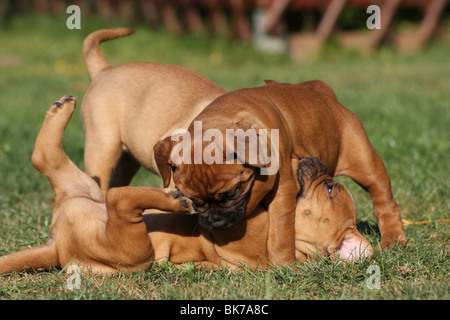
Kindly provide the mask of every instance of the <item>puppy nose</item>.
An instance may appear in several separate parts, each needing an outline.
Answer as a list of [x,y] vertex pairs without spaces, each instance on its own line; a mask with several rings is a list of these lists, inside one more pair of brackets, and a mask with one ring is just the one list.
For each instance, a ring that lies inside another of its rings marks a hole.
[[210,215],[208,219],[210,224],[215,228],[221,228],[228,224],[228,220],[226,216],[226,215],[218,213],[214,213]]
[[209,218],[210,222],[216,222],[222,220],[224,220],[224,215],[219,213],[214,213],[212,214],[211,214]]

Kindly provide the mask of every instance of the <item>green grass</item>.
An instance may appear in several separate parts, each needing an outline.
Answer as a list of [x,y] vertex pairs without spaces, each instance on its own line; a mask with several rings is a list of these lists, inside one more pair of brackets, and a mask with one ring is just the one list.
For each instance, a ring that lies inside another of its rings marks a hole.
[[[412,221],[450,219],[449,183],[450,179],[450,63],[448,59],[450,44],[437,41],[421,53],[398,54],[386,47],[374,55],[366,56],[350,51],[328,48],[321,57],[313,61],[293,62],[283,57],[255,53],[249,45],[237,43],[231,45],[224,39],[208,40],[194,36],[177,37],[148,30],[145,26],[136,26],[137,34],[102,45],[102,50],[111,63],[116,64],[132,61],[155,61],[178,64],[203,74],[228,90],[261,85],[265,78],[292,83],[314,79],[324,80],[334,88],[340,101],[362,119],[372,142],[384,160],[392,181],[393,191],[405,218]],[[278,266],[268,271],[195,270],[188,262],[180,271],[169,263],[153,266],[150,270],[133,274],[120,273],[113,276],[83,276],[80,290],[69,291],[65,286],[69,276],[57,269],[0,276],[0,299],[449,299],[449,223],[432,223],[406,227],[409,248],[378,252],[369,259],[352,265],[340,264],[323,259],[299,266],[297,271]],[[45,242],[51,218],[53,194],[49,184],[31,165],[30,158],[36,136],[48,105],[65,94],[77,96],[80,103],[89,82],[81,57],[81,44],[84,37],[95,29],[121,25],[90,18],[82,20],[82,30],[66,30],[64,18],[22,16],[0,23],[0,255]],[[380,241],[369,197],[349,179],[339,178],[352,192],[357,203],[359,227],[373,245]],[[72,119],[65,136],[64,147],[69,156],[82,168],[84,138],[78,110]],[[370,290],[366,284],[369,265],[377,265],[381,271],[381,285],[379,290]],[[132,183],[136,185],[156,185],[159,179],[142,169]]]

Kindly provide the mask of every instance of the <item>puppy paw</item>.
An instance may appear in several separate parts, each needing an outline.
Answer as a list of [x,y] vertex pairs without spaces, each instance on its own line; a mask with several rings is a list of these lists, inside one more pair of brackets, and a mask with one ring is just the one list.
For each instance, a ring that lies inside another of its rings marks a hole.
[[185,208],[183,211],[187,211],[190,214],[194,214],[199,213],[195,210],[197,210],[197,208],[195,204],[191,199],[184,196],[178,189],[173,188],[169,188],[164,191],[168,194],[171,195],[172,198],[178,202],[178,204]]
[[183,195],[178,189],[174,188],[167,188],[166,187],[165,192],[168,194],[172,196],[172,198],[176,199],[183,196]]
[[49,107],[48,112],[53,113],[59,112],[61,110],[67,111],[71,113],[75,110],[76,104],[76,97],[70,96],[64,96],[55,102]]
[[312,158],[305,158],[301,159],[299,163],[298,174],[299,178],[303,178],[303,176],[307,175],[314,178],[321,175],[326,173],[327,168],[326,167],[319,159],[315,157],[310,157]]
[[180,201],[179,203],[186,208],[187,212],[190,214],[197,214],[197,208],[194,202],[190,199],[186,197],[183,196],[176,199]]

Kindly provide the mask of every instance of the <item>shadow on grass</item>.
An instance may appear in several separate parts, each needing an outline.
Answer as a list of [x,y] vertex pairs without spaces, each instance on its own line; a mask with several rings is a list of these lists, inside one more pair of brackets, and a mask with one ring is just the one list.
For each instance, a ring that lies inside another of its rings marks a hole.
[[368,235],[374,235],[381,236],[381,234],[378,226],[377,223],[370,221],[359,221],[361,222],[357,222],[357,229],[363,236]]

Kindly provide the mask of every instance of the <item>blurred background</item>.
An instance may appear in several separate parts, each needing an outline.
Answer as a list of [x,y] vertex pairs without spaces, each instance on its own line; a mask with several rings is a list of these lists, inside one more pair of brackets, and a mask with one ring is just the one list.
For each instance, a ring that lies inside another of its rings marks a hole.
[[[294,58],[300,58],[310,54],[314,54],[330,41],[336,41],[343,45],[366,51],[375,50],[385,43],[403,51],[420,50],[426,46],[432,38],[437,37],[450,39],[445,26],[449,19],[448,0],[101,0],[97,1],[89,0],[66,1],[62,0],[0,0],[0,16],[3,20],[17,14],[32,13],[59,15],[64,14],[68,6],[72,4],[79,6],[85,19],[95,15],[108,19],[118,19],[129,25],[144,23],[154,30],[165,30],[172,34],[180,35],[188,32],[209,37],[221,37],[253,43],[257,49],[270,52],[284,53]],[[374,20],[370,18],[375,11],[367,9],[374,4],[383,14],[377,17],[378,26],[375,32],[367,32]]]

